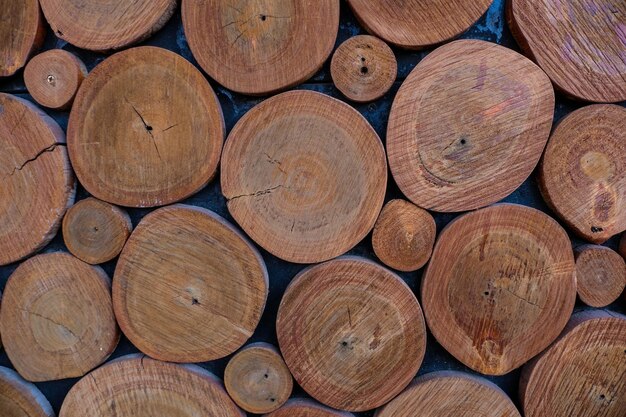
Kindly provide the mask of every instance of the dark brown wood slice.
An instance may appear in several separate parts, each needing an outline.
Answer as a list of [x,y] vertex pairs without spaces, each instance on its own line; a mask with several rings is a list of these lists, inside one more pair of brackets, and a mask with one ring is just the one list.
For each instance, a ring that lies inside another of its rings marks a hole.
[[584,245],[576,249],[576,266],[577,292],[580,299],[586,304],[593,307],[604,307],[612,303],[619,298],[626,286],[626,264],[623,258],[619,254],[607,247],[594,245]]
[[23,380],[19,375],[9,368],[0,367],[0,408],[3,417],[56,417],[49,402],[36,386]]
[[0,0],[0,49],[0,77],[10,76],[23,67],[34,52],[42,46],[45,36],[45,24],[40,9],[38,0]]

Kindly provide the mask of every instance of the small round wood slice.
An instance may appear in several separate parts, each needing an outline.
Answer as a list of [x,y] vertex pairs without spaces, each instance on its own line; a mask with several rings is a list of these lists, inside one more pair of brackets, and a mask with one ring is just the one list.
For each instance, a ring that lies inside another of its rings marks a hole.
[[352,248],[370,232],[383,205],[387,179],[387,170],[384,148],[377,134],[365,119],[349,105],[322,94],[308,91],[293,91],[270,98],[248,112],[231,131],[222,155],[221,184],[231,214],[253,240],[279,258],[295,263],[316,263],[337,257]]
[[626,41],[624,29],[626,25],[626,2],[597,0],[575,1],[545,0],[513,0],[507,3],[507,18],[512,33],[520,45],[542,68],[552,80],[558,88],[574,98],[597,102],[615,102],[626,100]]
[[523,368],[520,384],[520,394],[525,416],[530,417],[558,416],[579,417],[597,416],[610,417],[623,417],[626,409],[626,334],[626,316],[604,310],[592,310],[573,315],[561,337],[548,349]]
[[265,417],[355,417],[351,413],[339,411],[329,408],[308,399],[291,399],[282,407],[276,411],[266,415]]
[[10,277],[5,288],[0,320],[4,347],[13,365],[24,378],[34,382],[49,381],[82,376],[106,360],[116,347],[119,340],[119,333],[113,312],[110,292],[111,281],[101,268],[88,265],[68,254],[60,252],[35,256],[20,265]]
[[576,297],[576,288],[574,256],[568,236],[556,221],[536,209],[510,204],[500,204],[464,215],[451,222],[440,234],[429,264],[423,276],[421,292],[427,322],[434,336],[445,349],[467,366],[483,374],[503,375],[517,368],[547,347],[560,333],[572,313]]
[[39,6],[38,0],[0,0],[0,40],[0,77],[10,76],[25,65],[28,59],[43,43],[45,36],[45,24]]
[[366,259],[354,257],[345,257],[308,268],[299,274],[289,285],[280,304],[276,327],[281,351],[290,370],[301,387],[315,399],[333,408],[351,411],[369,410],[388,402],[405,388],[417,373],[425,353],[426,331],[420,305],[408,286],[394,273]]
[[406,79],[395,98],[390,115],[387,136],[387,149],[391,171],[402,192],[415,204],[426,209],[442,212],[458,212],[480,208],[501,200],[520,186],[537,165],[549,136],[552,123],[555,99],[550,81],[538,67],[520,54],[498,45],[476,40],[462,40],[440,47],[422,60]]
[[605,307],[618,299],[626,286],[626,264],[623,258],[619,254],[607,247],[594,245],[584,245],[576,249],[576,266],[577,292],[580,299],[586,304],[593,307]]
[[3,417],[54,417],[55,415],[49,402],[36,386],[23,380],[19,375],[9,368],[0,367],[0,408]]
[[175,53],[157,47],[137,47],[115,54],[96,67],[84,81],[73,106],[68,127],[68,147],[73,166],[82,185],[96,198],[123,206],[146,207],[164,205],[181,200],[200,190],[210,181],[216,172],[224,137],[224,123],[220,105],[211,87],[201,73],[190,63]]
[[543,197],[556,213],[580,236],[594,243],[603,243],[612,236],[626,230],[626,109],[616,105],[591,105],[575,111],[564,118],[554,130],[546,149],[539,172],[539,184]]
[[237,0],[226,2],[219,0],[208,0],[200,2],[195,0],[182,0],[182,17],[185,34],[193,55],[204,70],[213,78],[228,89],[245,94],[259,95],[273,93],[298,84],[308,79],[318,71],[333,50],[339,26],[339,0],[306,0],[302,1],[284,0],[261,1]]
[[213,374],[196,365],[180,365],[157,361],[140,355],[128,355],[115,360],[94,371],[74,385],[67,395],[61,408],[59,417],[84,417],[87,409],[91,417],[106,417],[129,416],[144,417],[153,416],[186,417],[204,416],[219,417],[245,417],[244,413],[229,398],[220,380]]
[[0,194],[0,265],[5,265],[19,260],[42,248],[55,236],[67,207],[74,203],[75,183],[65,147],[65,135],[56,122],[29,102],[17,97],[0,93]]
[[203,362],[225,357],[241,347],[253,333],[263,312],[268,292],[268,275],[262,258],[247,239],[226,221],[211,211],[197,207],[176,205],[157,210],[144,217],[130,237],[119,258],[113,282],[113,298],[115,313],[122,331],[138,349],[154,358],[172,362]]

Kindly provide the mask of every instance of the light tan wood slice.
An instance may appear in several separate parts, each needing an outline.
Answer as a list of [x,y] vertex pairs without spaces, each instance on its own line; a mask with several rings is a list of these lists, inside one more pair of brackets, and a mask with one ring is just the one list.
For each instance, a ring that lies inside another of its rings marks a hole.
[[543,353],[524,367],[520,383],[520,394],[525,416],[530,417],[558,416],[579,417],[597,416],[608,417],[623,417],[626,409],[626,325],[626,316],[603,310],[592,310],[574,314],[559,339]]
[[552,208],[578,235],[591,242],[601,244],[614,235],[626,230],[626,109],[616,105],[590,105],[575,111],[562,119],[553,132],[543,157],[539,172],[539,184],[543,197]]
[[68,147],[73,166],[82,185],[94,196],[102,200],[123,206],[146,207],[165,205],[186,198],[203,188],[212,178],[216,172],[224,137],[224,122],[220,105],[211,87],[201,73],[191,64],[179,55],[161,48],[151,47],[137,47],[113,55],[96,67],[84,81],[73,106],[68,127]]
[[520,186],[529,176],[537,164],[550,134],[554,108],[554,94],[550,81],[538,67],[522,55],[499,45],[477,40],[460,40],[439,48],[422,60],[406,79],[395,98],[390,115],[387,134],[387,149],[391,171],[402,192],[415,204],[426,209],[442,212],[458,212],[480,208],[501,200]]
[[612,303],[618,299],[626,286],[626,264],[624,260],[618,253],[607,247],[595,245],[583,245],[575,250],[576,266],[577,292],[580,299],[586,304],[593,307],[604,307]]
[[263,259],[247,239],[226,221],[211,211],[195,206],[174,205],[157,210],[144,217],[130,237],[119,258],[113,282],[113,300],[116,317],[124,333],[137,348],[154,358],[174,362],[204,362],[227,356],[240,348],[253,333],[263,312],[268,292],[268,276]]
[[38,0],[0,0],[0,40],[0,77],[11,76],[24,66],[30,57],[43,43],[45,36],[45,27]]
[[290,400],[281,408],[269,414],[266,414],[265,417],[355,417],[351,413],[335,410],[319,404],[312,400],[295,398]]
[[307,80],[320,69],[333,50],[339,26],[339,0],[233,0],[229,1],[215,0],[200,1],[194,0],[182,0],[182,17],[185,34],[193,55],[204,70],[213,78],[228,89],[244,94],[261,95],[283,90]]
[[0,265],[5,265],[19,260],[35,252],[47,244],[55,236],[67,207],[74,202],[75,182],[67,155],[64,133],[57,123],[31,103],[15,96],[0,93],[0,185],[0,253]]
[[3,417],[54,417],[55,415],[51,406],[48,401],[35,385],[24,380],[15,372],[8,368],[0,367],[0,408]]
[[576,289],[574,255],[567,234],[555,220],[533,208],[511,204],[499,204],[464,215],[454,220],[440,233],[430,262],[422,278],[421,293],[427,323],[434,336],[443,347],[465,365],[483,374],[502,375],[514,370],[547,347],[560,334],[573,310],[576,297]]
[[383,204],[387,180],[387,172],[384,148],[378,136],[370,125],[355,109],[340,101],[319,93],[308,91],[292,91],[270,98],[251,110],[242,118],[231,132],[224,148],[221,169],[221,185],[230,213],[252,239],[261,246],[279,258],[295,263],[314,263],[334,258],[346,252],[367,236],[373,227]]
[[369,410],[388,402],[405,388],[416,374],[424,357],[426,342],[426,331],[420,305],[408,286],[394,273],[364,258],[344,257],[303,270],[289,285],[280,304],[276,326],[280,349],[289,368],[296,380],[306,392],[319,401],[333,408],[351,411]]

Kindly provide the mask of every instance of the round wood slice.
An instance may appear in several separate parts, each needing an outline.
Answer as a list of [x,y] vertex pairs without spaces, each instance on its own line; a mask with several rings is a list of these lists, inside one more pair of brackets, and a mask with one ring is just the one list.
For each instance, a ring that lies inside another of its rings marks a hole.
[[177,0],[136,0],[130,1],[74,0],[39,0],[46,18],[56,36],[80,48],[98,51],[117,49],[139,42],[147,38],[160,29],[165,25],[176,9]]
[[623,417],[626,409],[626,334],[626,316],[604,310],[594,310],[575,314],[557,342],[530,363],[524,367],[520,384],[520,394],[525,416],[530,417],[557,416],[580,417],[596,416],[611,417]]
[[143,352],[157,359],[174,362],[204,362],[227,356],[242,346],[253,333],[260,319],[268,293],[268,275],[262,258],[247,239],[226,221],[211,211],[197,207],[176,205],[160,209],[149,214],[138,225],[125,246],[118,261],[113,284],[113,298],[115,313],[121,328],[130,341]]
[[213,78],[228,89],[245,94],[259,95],[273,93],[298,84],[310,78],[320,69],[333,50],[339,26],[339,0],[306,0],[302,1],[284,0],[235,0],[227,2],[220,0],[208,0],[200,2],[193,0],[182,0],[182,17],[185,34],[193,55],[204,70]]
[[72,254],[85,262],[92,264],[104,263],[116,257],[120,253],[132,230],[132,224],[129,216],[124,210],[91,197],[80,201],[70,208],[64,217],[62,229],[65,244]]
[[54,417],[55,415],[49,402],[36,386],[23,380],[17,373],[8,368],[0,367],[0,408],[3,417]]
[[614,102],[626,100],[626,37],[625,33],[626,21],[626,2],[620,1],[590,0],[563,1],[559,0],[513,0],[507,3],[507,18],[512,33],[520,45],[543,69],[559,89],[574,98],[597,102]]
[[113,361],[94,371],[74,385],[67,395],[61,408],[59,417],[83,417],[88,409],[90,417],[108,417],[127,416],[146,417],[153,416],[186,417],[206,416],[217,417],[245,417],[244,413],[229,398],[220,380],[213,374],[196,365],[180,365],[157,361],[137,354],[122,357]]
[[276,411],[266,415],[265,417],[355,417],[351,413],[339,411],[329,408],[308,399],[291,399],[282,407]]
[[626,264],[623,258],[619,254],[607,247],[594,245],[584,245],[576,249],[576,266],[577,292],[580,299],[586,304],[593,307],[604,307],[612,303],[618,299],[626,286]]
[[60,49],[53,49],[40,54],[31,59],[24,71],[24,81],[29,93],[40,105],[58,110],[70,108],[77,91],[88,72],[83,62],[77,57],[71,53]]
[[0,93],[0,185],[0,254],[0,265],[5,265],[19,260],[42,248],[55,236],[67,207],[73,205],[75,190],[75,182],[65,148],[65,135],[56,122],[29,102],[17,97]]
[[277,348],[265,343],[256,343],[246,347],[236,354],[229,362],[225,370],[224,377],[225,386],[227,391],[236,404],[246,411],[257,414],[269,413],[279,408],[288,400],[293,388],[293,379]]
[[626,230],[626,109],[615,105],[593,105],[579,109],[565,117],[554,130],[545,152],[539,172],[539,183],[543,197],[552,208],[578,235],[594,243],[603,243],[612,236]]
[[560,334],[572,312],[576,297],[575,265],[569,237],[556,221],[536,209],[510,204],[500,204],[464,215],[451,222],[440,234],[429,264],[423,276],[421,292],[426,318],[433,335],[446,350],[467,366],[483,374],[503,375],[517,368],[547,347]]
[[48,381],[82,376],[105,361],[114,350],[119,340],[119,333],[113,312],[110,292],[111,281],[101,268],[88,265],[66,253],[53,253],[35,256],[20,265],[10,277],[5,288],[0,320],[4,347],[13,365],[24,378],[33,382]]
[[45,24],[39,6],[38,0],[0,0],[0,40],[0,77],[10,76],[25,65],[28,59],[43,43],[45,36]]
[[224,137],[224,123],[220,105],[211,87],[201,73],[185,59],[172,52],[157,47],[138,47],[113,55],[95,68],[83,83],[73,106],[68,127],[68,147],[73,166],[82,185],[95,197],[121,206],[144,207],[164,205],[183,199],[200,190],[210,181],[216,172]]
[[319,93],[307,91],[293,91],[270,98],[248,112],[232,130],[224,148],[221,169],[221,185],[230,213],[252,239],[279,258],[295,263],[316,263],[337,257],[352,248],[370,232],[383,205],[387,179],[387,170],[384,148],[377,134],[365,119],[349,105]]
[[462,40],[440,47],[421,61],[404,82],[395,98],[390,115],[387,136],[387,149],[391,171],[402,192],[418,206],[441,212],[457,212],[480,208],[501,200],[520,186],[529,176],[537,164],[550,134],[554,108],[554,94],[550,81],[538,67],[520,54],[498,45],[476,40]]
[[424,356],[426,344],[426,330],[420,305],[408,286],[394,273],[366,259],[354,257],[345,257],[308,268],[299,274],[289,285],[280,304],[276,326],[281,351],[290,370],[301,387],[315,399],[333,408],[351,411],[369,410],[388,402],[405,388],[417,372]]

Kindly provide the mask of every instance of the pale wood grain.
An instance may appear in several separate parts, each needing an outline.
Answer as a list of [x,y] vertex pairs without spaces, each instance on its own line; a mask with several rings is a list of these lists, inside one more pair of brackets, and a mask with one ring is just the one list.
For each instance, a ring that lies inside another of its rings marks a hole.
[[3,417],[54,417],[55,415],[49,402],[34,384],[29,383],[23,380],[19,375],[9,368],[0,367],[0,408]]
[[609,248],[595,245],[584,245],[577,248],[575,252],[576,264],[577,292],[580,299],[586,304],[593,307],[604,307],[612,303],[619,298],[626,286],[626,264],[623,258],[617,253]]
[[42,46],[45,36],[45,23],[41,13],[38,0],[0,0],[0,49],[0,77],[6,77],[14,74],[25,65],[30,56]]

